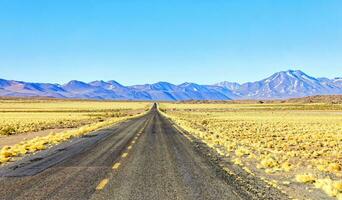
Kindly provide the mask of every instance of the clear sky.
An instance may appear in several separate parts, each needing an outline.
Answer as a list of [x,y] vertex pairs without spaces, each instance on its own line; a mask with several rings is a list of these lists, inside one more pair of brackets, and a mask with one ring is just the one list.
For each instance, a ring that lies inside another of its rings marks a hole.
[[51,82],[62,83],[74,79],[85,81],[98,80],[116,80],[124,84],[154,83],[161,80],[178,84],[186,81],[207,84],[219,82],[224,80],[242,82],[259,80],[278,71],[290,69],[300,69],[312,76],[325,76],[331,78],[342,75],[342,0],[115,0],[0,0],[0,78],[39,82]]

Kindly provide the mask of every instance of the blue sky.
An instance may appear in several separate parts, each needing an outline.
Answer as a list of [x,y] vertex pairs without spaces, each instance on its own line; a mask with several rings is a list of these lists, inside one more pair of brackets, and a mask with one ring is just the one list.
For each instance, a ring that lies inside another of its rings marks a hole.
[[162,80],[174,83],[193,82],[208,84],[226,80],[242,82],[259,80],[277,71],[290,69],[300,69],[312,76],[325,76],[331,78],[342,75],[342,0],[143,0],[0,0],[0,78],[40,82],[55,82],[62,83],[74,79],[85,81],[98,80],[116,80],[124,84],[152,83]]

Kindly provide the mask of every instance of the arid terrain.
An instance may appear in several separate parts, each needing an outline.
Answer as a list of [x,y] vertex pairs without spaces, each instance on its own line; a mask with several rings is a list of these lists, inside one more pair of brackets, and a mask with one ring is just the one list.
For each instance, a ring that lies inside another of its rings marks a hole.
[[262,179],[274,187],[295,198],[323,199],[331,197],[341,198],[342,158],[342,105],[334,103],[291,103],[295,102],[305,102],[310,98],[313,102],[323,98],[325,102],[337,97],[311,97],[281,102],[240,102],[212,102],[168,103],[161,104],[161,109],[168,117],[192,136],[204,142],[222,156],[229,162],[239,166],[249,173]]
[[9,98],[0,100],[1,123],[0,178],[1,185],[0,194],[4,199],[67,199],[315,199],[341,199],[342,105],[338,102],[339,96],[325,96],[279,101],[213,101],[163,102],[157,104],[152,102],[131,102],[37,99],[19,99]]

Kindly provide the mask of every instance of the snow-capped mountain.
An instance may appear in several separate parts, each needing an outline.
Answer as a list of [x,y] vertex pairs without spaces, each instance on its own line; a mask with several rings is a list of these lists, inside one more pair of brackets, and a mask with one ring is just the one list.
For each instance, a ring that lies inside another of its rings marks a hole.
[[[338,94],[342,94],[342,87],[338,84],[340,79],[316,78],[310,76],[299,70],[290,70],[278,72],[267,78],[259,81],[254,82],[250,82],[242,84],[233,88],[229,85],[228,85],[234,93],[238,95],[238,99],[279,99],[319,95]],[[224,83],[216,84],[225,87]]]
[[240,84],[226,81],[212,85],[201,85],[194,83],[184,83],[179,85],[175,85],[167,82],[160,82],[151,84],[128,86],[124,86],[113,80],[105,82],[100,80],[87,83],[75,80],[69,82],[63,85],[47,83],[33,83],[18,81],[0,79],[0,96],[32,97],[37,96],[59,98],[73,98],[96,99],[129,100],[163,100],[168,101],[191,100],[219,100],[242,99],[281,99],[316,95],[342,94],[342,77],[332,79],[324,78],[317,78],[310,76],[299,70],[289,70],[276,73],[269,77],[259,81]]
[[233,91],[238,90],[241,86],[241,84],[235,82],[231,82],[225,81],[223,82],[221,82],[214,85],[218,86],[223,87]]
[[270,77],[266,79],[252,83],[247,83],[242,85],[238,91],[242,96],[250,98],[262,99],[281,98],[300,97],[316,95],[321,94],[337,94],[341,92],[341,88],[334,87],[333,85],[328,84],[324,84],[320,80],[313,77],[309,76],[301,71],[297,70],[289,70],[276,73]]
[[341,89],[342,85],[342,77],[337,77],[333,79],[332,80],[332,84],[337,87],[340,87]]
[[149,94],[152,100],[171,100],[175,101],[180,100],[219,100],[217,99],[224,100],[229,100],[230,98],[221,93],[217,91],[204,86],[193,83],[184,83],[180,85],[175,85],[165,82],[157,82],[159,83],[151,84],[139,85],[128,87],[135,90],[142,91]]

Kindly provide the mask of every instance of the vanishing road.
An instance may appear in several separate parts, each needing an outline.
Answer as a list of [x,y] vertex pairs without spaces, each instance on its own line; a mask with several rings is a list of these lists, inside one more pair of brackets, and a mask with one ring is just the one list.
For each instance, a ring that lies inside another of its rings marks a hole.
[[[150,200],[159,199],[163,200],[174,199],[259,199],[251,193],[248,197],[247,193],[240,195],[240,189],[231,185],[227,179],[218,172],[217,167],[195,148],[194,144],[175,128],[169,120],[159,113],[155,105],[149,113],[141,117],[129,120],[118,125],[97,131],[81,138],[75,139],[28,157],[4,167],[0,168],[0,199],[12,200],[29,199],[136,199]],[[266,199],[272,199],[271,195]]]

